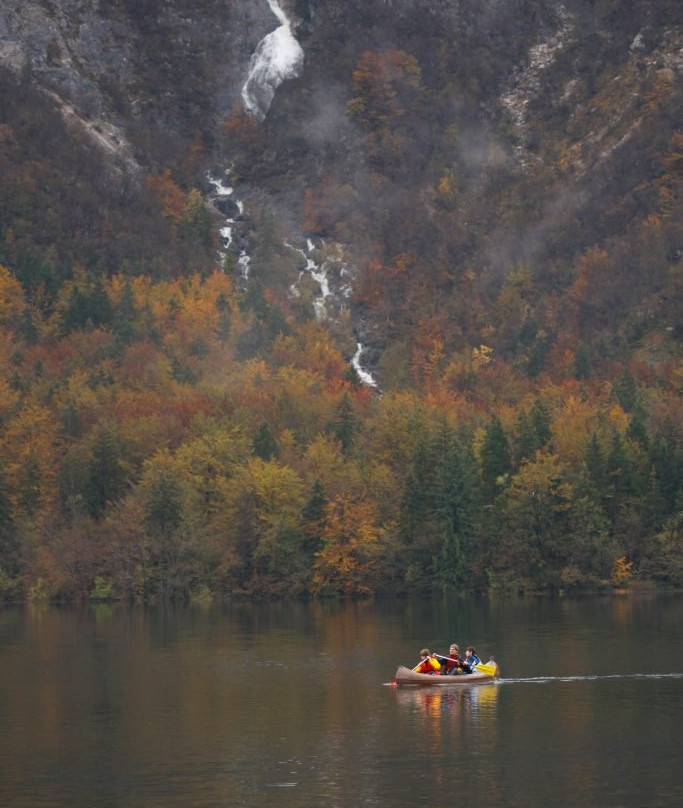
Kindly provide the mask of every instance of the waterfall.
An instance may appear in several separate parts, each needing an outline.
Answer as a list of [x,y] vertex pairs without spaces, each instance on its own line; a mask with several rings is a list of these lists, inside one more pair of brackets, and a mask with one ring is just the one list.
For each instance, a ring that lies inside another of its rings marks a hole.
[[[352,283],[355,273],[345,260],[341,245],[334,243],[327,246],[324,241],[318,250],[311,238],[307,238],[305,248],[298,247],[285,240],[284,246],[300,255],[304,263],[299,275],[299,279],[306,274],[317,283],[320,293],[313,301],[313,307],[317,321],[325,320],[329,316],[338,317],[346,305],[345,301],[352,295]],[[362,367],[360,360],[364,350],[362,344],[357,342],[355,354],[350,361],[362,384],[378,389],[378,384],[370,373]],[[290,287],[290,293],[296,296],[300,295],[297,282]]]
[[277,0],[268,0],[269,6],[281,25],[260,41],[250,61],[248,77],[242,89],[242,98],[246,110],[259,120],[263,120],[268,112],[276,90],[283,81],[299,76],[303,66],[304,52],[291,30],[291,24]]
[[[319,264],[314,260],[312,256],[315,250],[315,246],[311,240],[307,238],[307,245],[305,250],[294,246],[288,242],[284,242],[284,246],[300,254],[303,258],[305,262],[305,267],[300,274],[308,273],[318,285],[320,289],[320,296],[313,301],[313,307],[317,319],[322,320],[327,318],[327,308],[326,299],[332,296],[327,275],[328,261],[326,260]],[[295,283],[291,290],[296,294],[298,294]]]
[[361,343],[357,343],[357,350],[351,361],[352,365],[356,371],[360,379],[365,385],[377,388],[377,383],[371,374],[361,367],[360,358],[362,356],[363,350]]
[[[268,0],[270,8],[279,23],[278,27],[259,42],[250,60],[248,77],[242,88],[242,99],[246,111],[261,122],[266,116],[278,87],[285,81],[299,76],[303,68],[304,52],[292,31],[291,22],[277,0]],[[307,273],[318,285],[321,293],[312,301],[316,319],[325,320],[336,306],[344,306],[343,301],[351,295],[354,272],[343,259],[341,248],[337,244],[334,253],[326,255],[322,261],[316,260],[316,249],[311,239],[307,239],[305,248],[297,247],[285,241],[285,246],[301,255],[304,265],[298,278]],[[363,384],[376,388],[377,384],[372,375],[361,366],[360,361],[364,346],[357,342],[357,349],[351,363]],[[243,249],[239,254],[238,265],[243,282],[247,282],[249,278],[249,257]],[[225,227],[224,238],[229,245],[232,241],[232,231]],[[291,295],[299,295],[296,282],[290,288]],[[330,286],[330,269],[335,277],[332,290]]]
[[242,250],[238,258],[238,266],[240,271],[240,275],[243,281],[246,282],[249,280],[249,266],[251,258],[246,252],[245,250]]
[[[217,177],[209,173],[207,178],[212,188],[210,199],[214,207],[225,215],[224,225],[220,230],[222,248],[219,253],[220,258],[224,262],[230,252],[238,252],[238,258],[237,263],[242,280],[246,283],[249,279],[249,269],[250,257],[244,248],[240,249],[235,243],[235,231],[239,226],[239,222],[243,223],[244,211],[244,203],[234,197],[234,190],[232,186],[225,183],[222,177]],[[229,180],[232,169],[228,168],[224,172],[225,178]],[[238,229],[238,238],[243,243],[244,239],[240,237]]]

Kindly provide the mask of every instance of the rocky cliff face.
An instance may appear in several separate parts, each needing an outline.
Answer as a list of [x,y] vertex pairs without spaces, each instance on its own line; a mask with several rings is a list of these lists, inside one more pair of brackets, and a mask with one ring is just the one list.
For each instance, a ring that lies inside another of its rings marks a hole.
[[[590,0],[518,0],[484,0],[475,4],[451,0],[282,0],[280,5],[306,55],[298,85],[282,90],[288,96],[304,88],[315,103],[321,94],[333,99],[340,82],[348,86],[350,72],[364,49],[401,46],[415,55],[432,82],[438,72],[451,71],[453,79],[464,83],[453,103],[474,103],[493,116],[507,116],[519,145],[531,139],[533,105],[541,100],[549,107],[570,109],[584,100],[579,92],[608,61],[625,62],[629,55],[639,57],[640,69],[652,69],[656,60],[681,75],[680,30],[675,27],[675,3],[653,4],[632,0],[614,5],[611,34],[596,31],[594,5]],[[143,143],[143,131],[163,131],[189,137],[201,132],[212,139],[222,120],[244,102],[243,90],[252,57],[262,39],[281,24],[268,0],[210,0],[200,3],[183,0],[6,0],[0,9],[0,65],[16,73],[30,70],[32,82],[46,90],[53,102],[84,121],[97,122],[102,145],[121,146],[128,137]],[[306,108],[300,99],[289,104],[315,129],[316,106]],[[674,29],[663,48],[662,36],[667,24]]]
[[[656,175],[679,122],[683,66],[679,3],[674,0],[621,0],[478,0],[202,0],[5,0],[0,8],[0,68],[13,77],[14,97],[0,101],[0,124],[18,122],[26,89],[38,94],[80,138],[74,150],[89,142],[106,164],[129,177],[171,169],[185,187],[203,186],[207,169],[237,164],[236,177],[251,192],[288,202],[278,212],[298,228],[345,242],[363,260],[417,252],[421,266],[451,277],[467,265],[483,266],[480,283],[492,296],[511,266],[525,262],[541,275],[552,262],[624,232],[648,208],[656,209]],[[384,53],[393,50],[405,54],[420,68],[421,92],[413,107],[400,113],[393,141],[384,133],[386,152],[397,151],[396,166],[377,165],[376,134],[347,110],[354,91],[354,72],[365,52]],[[299,61],[272,93],[255,86],[245,92],[255,54],[278,29]],[[7,137],[9,162],[20,152],[16,131]],[[317,200],[314,215],[306,211],[307,193]],[[244,105],[253,118],[248,126],[240,117]],[[124,193],[111,204],[129,205]],[[95,207],[109,204],[102,194]]]
[[212,130],[241,99],[240,91],[247,74],[249,59],[260,39],[277,24],[267,2],[240,1],[228,3],[209,0],[198,5],[177,0],[113,0],[101,3],[84,0],[9,0],[0,7],[0,64],[17,74],[30,70],[33,83],[44,89],[51,100],[86,121],[97,122],[101,134],[123,147],[126,139],[148,129],[166,129],[185,135]]

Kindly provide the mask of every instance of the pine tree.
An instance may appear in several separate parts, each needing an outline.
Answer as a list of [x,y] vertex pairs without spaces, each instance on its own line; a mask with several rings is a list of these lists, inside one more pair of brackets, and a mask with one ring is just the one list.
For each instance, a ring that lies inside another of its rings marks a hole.
[[472,515],[473,493],[471,487],[472,476],[465,471],[459,445],[453,434],[446,427],[431,433],[425,431],[417,443],[405,479],[400,511],[400,531],[405,551],[402,555],[407,582],[423,587],[431,579],[446,589],[459,589],[466,585],[466,553],[471,552],[474,544],[474,532]]
[[518,416],[516,426],[516,431],[514,444],[515,450],[515,460],[518,466],[523,459],[532,459],[536,452],[541,446],[534,424],[531,418],[525,411],[521,411]]
[[434,574],[436,560],[441,550],[443,531],[442,519],[435,512],[435,500],[439,501],[436,489],[436,477],[438,466],[438,461],[434,453],[434,443],[425,429],[416,442],[409,467],[404,479],[399,518],[401,540],[405,550],[401,557],[405,580],[411,586],[423,587],[431,580]]
[[87,296],[83,293],[78,285],[74,285],[72,289],[66,310],[64,314],[63,325],[63,333],[67,334],[74,330],[84,329],[88,323],[90,314]]
[[552,439],[551,420],[550,416],[542,400],[537,397],[531,410],[531,418],[537,438],[539,442],[539,448],[547,447],[550,443]]
[[329,426],[329,431],[339,440],[343,453],[348,454],[351,450],[358,424],[357,419],[353,411],[353,406],[350,394],[346,390],[341,397],[335,409],[333,419]]
[[429,496],[432,489],[432,473],[433,469],[426,436],[422,436],[416,443],[412,456],[410,465],[404,478],[403,491],[400,508],[400,518],[401,534],[404,541],[409,547],[415,544],[427,518]]
[[124,493],[126,482],[126,475],[122,464],[120,446],[111,431],[107,427],[102,427],[96,432],[93,443],[91,460],[89,464],[88,475],[84,493],[84,499],[88,513],[92,518],[97,519],[101,517],[109,503],[117,501]]
[[584,462],[588,486],[586,493],[593,501],[601,502],[606,492],[607,482],[607,474],[605,458],[597,434],[593,432],[589,443],[586,449]]
[[136,327],[137,311],[135,303],[130,279],[126,277],[119,299],[114,307],[112,318],[112,323],[113,329],[116,335],[116,341],[119,347],[127,346],[136,336]]
[[34,456],[30,456],[24,463],[20,471],[17,488],[18,498],[18,502],[20,509],[30,516],[36,512],[42,496],[42,478],[40,465]]
[[66,405],[62,417],[62,427],[65,439],[72,440],[81,437],[83,433],[83,426],[81,417],[77,407],[73,401],[69,400]]
[[187,571],[182,568],[190,558],[189,548],[183,546],[178,532],[183,522],[184,502],[184,493],[180,482],[173,470],[162,467],[152,474],[145,487],[144,505],[144,525],[147,535],[150,539],[148,563],[149,585],[162,594],[170,593],[187,585]]
[[18,335],[22,337],[28,344],[35,344],[38,339],[38,332],[33,320],[32,314],[30,309],[27,305],[23,310],[17,330]]
[[612,436],[612,440],[606,460],[607,494],[605,509],[614,524],[621,507],[629,495],[633,494],[634,483],[633,469],[626,452],[625,446],[620,434],[615,430]]
[[98,326],[107,326],[111,324],[112,318],[112,308],[110,300],[105,287],[103,277],[97,276],[94,281],[88,298],[89,318],[93,325]]
[[460,453],[454,438],[446,432],[436,444],[438,462],[436,468],[434,484],[434,518],[436,522],[436,532],[440,539],[440,549],[435,561],[435,572],[437,580],[443,588],[460,589],[464,586],[466,578],[463,546],[467,540],[470,527],[466,513],[466,504],[465,481]]
[[279,456],[279,446],[277,441],[273,435],[268,424],[264,421],[260,426],[253,440],[253,450],[255,455],[265,461],[270,460]]
[[683,487],[683,457],[678,449],[675,434],[672,429],[670,435],[659,434],[650,449],[650,460],[655,476],[657,487],[661,495],[664,511],[667,515],[675,512],[678,498]]
[[627,432],[628,438],[638,444],[642,449],[648,451],[649,440],[645,423],[645,417],[641,406],[637,405],[632,413]]
[[147,531],[150,535],[163,540],[167,539],[181,524],[183,511],[181,487],[179,483],[171,474],[161,473],[153,481],[147,494],[144,506],[144,521]]
[[0,462],[0,571],[4,570],[8,575],[15,575],[17,571],[17,557],[18,543],[13,516],[13,512],[3,468]]
[[311,563],[322,546],[322,535],[324,530],[326,510],[329,503],[322,481],[317,477],[311,489],[310,497],[302,510],[303,528],[306,538],[302,548],[307,560]]
[[582,342],[577,349],[575,357],[575,369],[574,374],[576,379],[583,380],[587,379],[591,376],[592,370],[592,362],[589,347]]
[[639,395],[637,384],[628,369],[625,368],[613,385],[613,393],[622,408],[626,412],[632,412],[638,403]]
[[217,329],[218,340],[225,341],[229,338],[232,325],[232,318],[229,304],[223,292],[221,292],[216,299],[216,308],[219,314]]
[[481,465],[482,479],[487,496],[492,499],[498,490],[501,482],[511,470],[511,454],[508,440],[499,417],[495,416],[487,425],[481,450]]

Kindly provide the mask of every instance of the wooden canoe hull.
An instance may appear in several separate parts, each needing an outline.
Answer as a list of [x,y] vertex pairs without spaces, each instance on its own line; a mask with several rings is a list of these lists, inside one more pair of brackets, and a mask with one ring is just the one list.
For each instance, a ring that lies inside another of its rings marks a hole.
[[414,672],[410,669],[403,666],[399,666],[396,672],[395,681],[397,685],[438,686],[446,686],[450,687],[455,686],[488,684],[494,682],[499,674],[493,675],[475,672],[471,674],[453,675],[444,676],[436,674],[433,675]]

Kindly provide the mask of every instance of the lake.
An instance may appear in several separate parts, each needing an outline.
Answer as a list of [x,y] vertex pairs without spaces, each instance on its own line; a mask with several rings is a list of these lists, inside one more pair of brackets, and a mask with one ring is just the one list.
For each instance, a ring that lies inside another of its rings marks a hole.
[[[468,806],[599,806],[603,808],[683,805],[683,756],[680,739],[683,714],[683,595],[632,594],[576,599],[518,599],[249,604],[140,608],[112,605],[66,608],[31,606],[0,608],[0,807],[13,808],[215,808],[231,806],[295,808],[434,805],[461,801]],[[398,663],[414,665],[423,645],[444,654],[451,642],[475,646],[484,661],[492,654],[501,666],[502,680],[494,685],[442,690],[390,686]]]

